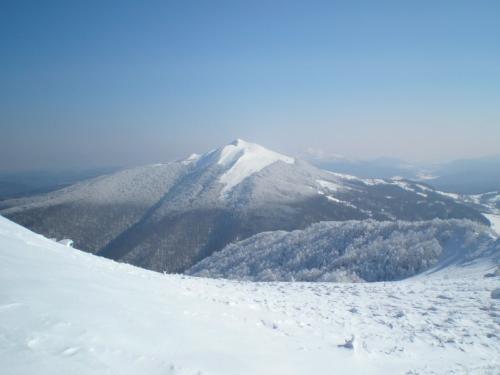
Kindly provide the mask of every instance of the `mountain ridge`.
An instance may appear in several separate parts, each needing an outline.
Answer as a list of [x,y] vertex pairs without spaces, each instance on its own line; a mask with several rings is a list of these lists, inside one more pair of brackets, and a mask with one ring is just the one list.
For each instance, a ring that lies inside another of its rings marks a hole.
[[79,183],[49,194],[4,202],[1,214],[35,231],[52,238],[69,238],[75,241],[75,247],[107,257],[159,271],[182,272],[197,262],[231,243],[264,231],[303,229],[315,222],[373,219],[378,220],[426,220],[436,218],[464,218],[487,224],[487,219],[474,209],[421,183],[402,180],[363,179],[352,176],[322,170],[304,161],[274,152],[259,145],[237,140],[214,150],[178,161],[133,168]]

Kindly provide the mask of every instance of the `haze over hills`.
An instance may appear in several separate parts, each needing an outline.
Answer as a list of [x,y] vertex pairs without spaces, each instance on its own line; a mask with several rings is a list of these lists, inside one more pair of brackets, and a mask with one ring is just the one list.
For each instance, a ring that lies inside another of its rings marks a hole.
[[[480,194],[500,190],[500,156],[456,160],[444,163],[411,163],[400,159],[388,157],[381,157],[373,159],[351,159],[338,155],[310,150],[302,155],[303,159],[320,168],[339,173],[348,174],[363,178],[387,179],[397,177],[405,178],[410,180],[426,182],[439,190],[453,193],[472,194]],[[118,171],[126,167],[109,167],[81,168],[73,169],[0,172],[0,201],[8,199],[24,197],[57,190],[83,180]]]
[[83,180],[92,178],[117,171],[120,168],[114,167],[97,167],[93,168],[58,170],[16,171],[4,172],[0,172],[0,201],[8,199],[16,198],[49,192],[57,190]]
[[486,193],[494,191],[500,191],[500,155],[475,159],[470,159],[456,160],[445,164],[438,167],[434,172],[437,177],[429,182],[435,187],[444,191],[449,191],[467,194],[475,194]]
[[348,174],[357,176],[361,178],[392,178],[397,176],[408,179],[417,180],[419,175],[425,171],[424,165],[416,165],[409,163],[397,158],[383,157],[367,160],[345,158],[341,155],[333,155],[309,152],[304,155],[304,159],[308,161],[312,164],[320,168],[340,173]]
[[500,190],[500,156],[495,156],[472,159],[465,159],[442,163],[411,163],[395,158],[383,157],[370,160],[354,160],[337,155],[310,152],[304,157],[317,167],[337,172],[355,175],[364,178],[385,178],[400,177],[424,182],[441,191],[465,194],[480,194]]
[[55,192],[39,196],[3,201],[0,213],[14,221],[48,237],[73,239],[76,247],[90,252],[158,271],[181,272],[232,242],[244,239],[264,231],[302,229],[315,222],[333,220],[337,221],[371,219],[389,221],[400,220],[413,221],[433,219],[467,219],[487,224],[487,219],[475,209],[424,184],[400,179],[363,179],[320,169],[304,161],[277,153],[257,145],[239,139],[215,150],[179,161],[128,169],[79,183]]

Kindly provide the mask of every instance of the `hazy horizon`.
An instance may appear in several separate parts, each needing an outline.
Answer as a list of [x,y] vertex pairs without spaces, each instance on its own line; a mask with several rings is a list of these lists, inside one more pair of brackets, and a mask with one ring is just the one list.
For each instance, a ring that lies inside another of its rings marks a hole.
[[131,166],[179,159],[194,152],[201,153],[241,138],[289,155],[302,156],[308,150],[366,160],[381,157],[392,157],[411,162],[436,162],[500,155],[500,3],[491,1],[463,2],[450,0],[437,3],[428,1],[414,3],[388,2],[262,2],[173,3],[152,1],[146,5],[130,2],[83,3],[47,2],[3,2],[0,6],[0,40],[3,46],[0,76],[0,171]]
[[[153,159],[136,162],[124,163],[99,163],[92,164],[84,162],[77,164],[72,164],[60,163],[56,165],[39,166],[35,163],[31,164],[25,168],[0,168],[0,173],[21,173],[54,172],[85,171],[128,168],[152,164],[169,162],[182,160],[188,157],[192,154],[203,154],[233,142],[236,139],[201,150],[196,150],[168,158],[160,159]],[[414,166],[428,167],[457,161],[468,160],[477,160],[500,159],[500,153],[484,155],[475,157],[453,158],[437,160],[411,160],[389,155],[380,155],[362,158],[354,156],[350,157],[342,154],[334,153],[329,153],[323,149],[309,149],[294,153],[289,153],[279,149],[268,147],[264,144],[260,144],[265,147],[292,157],[308,161],[330,161],[363,162],[367,162],[382,161],[391,159],[410,164]],[[245,142],[255,143],[248,139],[244,139]]]

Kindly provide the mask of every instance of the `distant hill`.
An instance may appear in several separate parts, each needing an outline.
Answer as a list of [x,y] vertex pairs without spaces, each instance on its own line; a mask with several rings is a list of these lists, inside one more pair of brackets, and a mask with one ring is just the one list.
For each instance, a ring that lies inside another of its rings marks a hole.
[[118,171],[118,167],[103,167],[99,168],[76,170],[50,171],[35,171],[13,172],[0,172],[0,201],[5,199],[18,198],[38,194],[46,193],[57,190],[83,180]]
[[412,180],[426,182],[441,191],[464,194],[480,194],[500,190],[500,156],[496,156],[473,159],[456,160],[451,162],[439,164],[411,164],[398,159],[390,158],[380,158],[372,160],[351,160],[337,156],[332,158],[311,156],[307,159],[313,164],[324,169],[336,172],[350,174],[365,178],[391,178],[396,176]]
[[428,182],[440,190],[468,194],[477,194],[500,190],[500,156],[484,158],[457,160],[443,165],[437,168],[433,173],[438,177]]

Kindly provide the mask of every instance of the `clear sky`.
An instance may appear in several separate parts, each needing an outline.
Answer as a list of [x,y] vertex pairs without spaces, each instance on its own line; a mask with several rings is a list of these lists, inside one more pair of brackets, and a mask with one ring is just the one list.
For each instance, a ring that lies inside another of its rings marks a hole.
[[295,156],[310,148],[357,158],[390,156],[413,160],[443,160],[500,153],[500,1],[475,0],[391,1],[215,1],[2,1],[0,8],[0,170],[109,165],[132,165],[169,160],[210,149],[240,137]]

